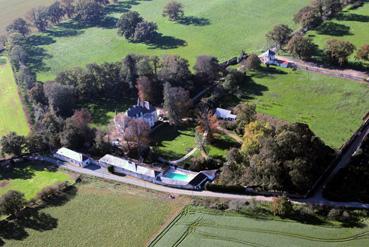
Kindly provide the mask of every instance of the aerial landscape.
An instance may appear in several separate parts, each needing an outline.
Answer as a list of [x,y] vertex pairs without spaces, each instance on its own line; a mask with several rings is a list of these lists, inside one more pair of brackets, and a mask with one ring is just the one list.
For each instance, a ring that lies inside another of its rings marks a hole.
[[153,247],[190,246],[269,246],[369,246],[369,0],[80,0],[0,0],[0,246],[148,246]]

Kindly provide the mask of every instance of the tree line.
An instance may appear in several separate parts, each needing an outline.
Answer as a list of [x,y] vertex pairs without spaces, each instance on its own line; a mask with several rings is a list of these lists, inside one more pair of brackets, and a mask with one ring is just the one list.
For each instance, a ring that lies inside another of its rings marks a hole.
[[[342,11],[344,7],[350,4],[356,5],[364,3],[360,0],[313,0],[309,6],[304,7],[297,12],[294,17],[294,22],[302,26],[302,30],[295,32],[289,27],[286,25],[275,25],[272,30],[265,35],[270,45],[279,48],[287,50],[292,55],[304,60],[310,60],[317,52],[317,47],[309,37],[304,37],[304,33],[308,30],[318,28],[323,22],[336,16]],[[348,63],[348,57],[352,55],[357,48],[350,42],[335,39],[327,40],[324,50],[324,56],[328,62],[342,66]],[[358,49],[355,58],[359,60],[369,61],[369,44],[365,44]]]
[[257,190],[270,191],[281,191],[296,194],[305,194],[319,177],[335,156],[335,151],[329,147],[311,131],[307,125],[301,123],[272,125],[268,122],[257,119],[254,105],[245,104],[237,107],[238,114],[237,125],[244,126],[243,135],[243,145],[239,148],[234,148],[229,151],[226,163],[221,169],[221,173],[217,183],[222,185],[231,186],[237,185],[248,186]]

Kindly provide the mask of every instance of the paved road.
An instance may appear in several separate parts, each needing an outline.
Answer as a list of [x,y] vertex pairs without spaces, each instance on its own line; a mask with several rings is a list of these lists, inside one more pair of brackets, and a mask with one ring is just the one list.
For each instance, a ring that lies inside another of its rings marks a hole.
[[273,197],[256,196],[252,196],[232,194],[220,193],[208,191],[195,191],[187,190],[172,188],[147,182],[142,180],[127,176],[118,176],[110,173],[104,168],[100,168],[96,169],[87,167],[83,168],[66,163],[52,158],[35,156],[30,159],[43,160],[54,164],[60,167],[77,173],[89,175],[108,180],[120,182],[145,188],[163,192],[172,194],[181,195],[193,196],[208,197],[220,198],[231,199],[242,199],[249,200],[254,199],[260,201],[271,201]]
[[[318,204],[323,203],[327,203],[328,201],[323,197],[322,193],[324,189],[331,179],[342,169],[349,165],[351,160],[352,155],[354,154],[361,145],[364,139],[368,134],[369,136],[369,121],[368,121],[362,131],[356,134],[355,138],[350,146],[345,152],[346,153],[341,154],[341,157],[337,165],[333,171],[330,174],[315,190],[315,194],[311,197],[309,199],[310,202],[313,202]],[[352,204],[355,205],[357,204]]]

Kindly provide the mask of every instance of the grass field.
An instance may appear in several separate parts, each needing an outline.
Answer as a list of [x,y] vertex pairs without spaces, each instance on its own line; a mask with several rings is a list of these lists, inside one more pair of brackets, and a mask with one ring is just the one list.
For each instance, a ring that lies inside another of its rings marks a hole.
[[30,162],[31,163],[17,164],[13,172],[7,174],[5,173],[0,174],[0,196],[10,190],[16,190],[21,192],[25,194],[26,199],[30,199],[36,196],[37,193],[43,188],[47,186],[52,185],[58,182],[62,182],[67,181],[73,182],[69,175],[61,171],[57,171],[48,169],[45,165],[40,163]]
[[[216,56],[221,60],[228,59],[239,54],[242,50],[259,52],[266,47],[265,35],[274,25],[284,23],[293,26],[292,17],[298,9],[308,4],[310,0],[286,0],[282,1],[276,0],[205,0],[201,1],[193,0],[179,0],[184,5],[186,17],[182,24],[171,22],[162,16],[162,9],[168,0],[154,0],[150,1],[122,1],[120,5],[111,6],[107,11],[111,17],[97,27],[91,27],[87,28],[72,22],[64,23],[44,34],[35,38],[31,43],[38,46],[40,54],[34,66],[38,73],[38,79],[44,81],[53,79],[57,73],[66,69],[91,63],[100,63],[110,61],[118,61],[128,54],[132,53],[152,55],[177,54],[186,58],[193,64],[197,56],[206,54]],[[139,11],[145,19],[156,22],[163,37],[157,40],[151,45],[144,44],[130,43],[122,37],[118,36],[115,26],[116,18],[129,9]]]
[[[70,200],[61,206],[47,207],[39,212],[46,215],[41,220],[44,224],[38,229],[33,226],[25,228],[26,234],[23,240],[4,239],[6,246],[41,246],[45,247],[62,246],[125,246],[129,247],[144,246],[154,234],[158,233],[168,220],[178,213],[187,202],[187,199],[178,197],[174,200],[163,194],[148,192],[142,189],[118,184],[105,182],[98,180],[84,181],[86,181],[77,186],[77,192]],[[46,222],[57,222],[51,226]]]
[[17,91],[17,87],[10,64],[8,63],[8,59],[0,54],[0,137],[6,134],[11,131],[14,131],[21,135],[27,135],[29,132],[29,128],[23,108]]
[[[195,131],[193,127],[177,129],[176,127],[167,125],[160,128],[154,132],[153,141],[155,146],[159,148],[159,153],[166,158],[171,159],[178,159],[182,157],[192,150],[196,145]],[[226,136],[218,134],[215,134],[212,143],[207,145],[207,151],[210,156],[222,156],[225,158],[230,148],[237,145],[232,139]],[[200,152],[193,154],[199,156]]]
[[1,15],[0,22],[0,34],[5,31],[6,26],[16,18],[19,17],[24,17],[28,11],[32,9],[34,7],[47,5],[53,2],[55,0],[10,0],[12,1],[6,0],[0,0],[0,17]]
[[[354,44],[358,48],[365,44],[369,43],[368,31],[369,23],[369,3],[365,3],[363,6],[353,10],[347,9],[341,14],[336,18],[330,21],[326,21],[318,30],[308,32],[307,35],[313,37],[313,41],[320,47],[318,48],[324,49],[327,40],[332,39],[338,39],[348,41]],[[352,59],[353,61],[354,56],[353,54]]]
[[176,246],[188,247],[197,246],[200,242],[202,247],[251,246],[259,247],[274,246],[298,246],[302,247],[307,246],[321,247],[334,246],[369,246],[369,241],[367,237],[369,233],[369,228],[366,224],[363,228],[344,228],[337,225],[330,226],[326,225],[321,226],[304,224],[293,221],[277,219],[257,219],[244,216],[240,214],[230,213],[226,214],[216,211],[202,210],[198,208],[191,208],[185,211],[168,226],[155,240],[151,246],[169,247]]
[[251,102],[257,103],[257,111],[291,122],[304,122],[308,124],[315,133],[331,146],[337,148],[347,141],[362,123],[362,118],[369,109],[369,87],[363,84],[318,74],[301,71],[282,70],[278,70],[273,73],[264,74],[264,73],[253,74],[252,80],[256,83],[246,89]]

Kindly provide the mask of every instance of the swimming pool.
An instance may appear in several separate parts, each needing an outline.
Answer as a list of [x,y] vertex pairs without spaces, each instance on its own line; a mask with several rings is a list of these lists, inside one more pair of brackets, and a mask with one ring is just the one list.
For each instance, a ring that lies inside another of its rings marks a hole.
[[170,178],[174,180],[184,181],[188,181],[189,180],[189,176],[188,175],[174,172],[170,172],[166,174],[165,177]]

